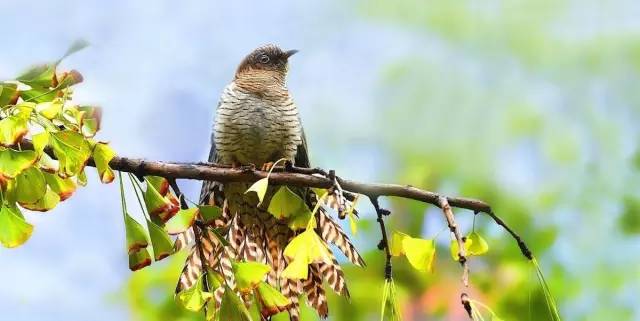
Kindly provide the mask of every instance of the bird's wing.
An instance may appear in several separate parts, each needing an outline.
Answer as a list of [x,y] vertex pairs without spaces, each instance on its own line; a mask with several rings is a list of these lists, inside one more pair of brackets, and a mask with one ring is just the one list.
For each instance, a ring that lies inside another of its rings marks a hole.
[[297,152],[294,159],[294,165],[298,167],[302,167],[309,168],[310,164],[307,146],[306,138],[303,127],[301,130],[301,144],[297,146]]

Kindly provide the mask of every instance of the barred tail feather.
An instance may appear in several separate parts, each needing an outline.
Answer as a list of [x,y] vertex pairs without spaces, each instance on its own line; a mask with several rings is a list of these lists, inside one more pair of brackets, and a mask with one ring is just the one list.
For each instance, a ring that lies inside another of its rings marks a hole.
[[318,212],[318,229],[321,236],[326,242],[331,243],[337,246],[353,264],[362,267],[366,265],[363,259],[348,237],[342,229],[323,209]]
[[322,278],[320,268],[317,264],[310,264],[309,267],[309,274],[308,279],[304,280],[303,287],[305,293],[307,297],[307,300],[310,306],[314,308],[318,313],[321,318],[326,318],[328,315],[328,306],[326,294],[322,282]]

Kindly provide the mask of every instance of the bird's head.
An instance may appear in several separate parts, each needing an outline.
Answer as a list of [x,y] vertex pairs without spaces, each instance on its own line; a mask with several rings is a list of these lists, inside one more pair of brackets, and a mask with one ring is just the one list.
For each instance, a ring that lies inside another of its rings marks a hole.
[[286,75],[288,68],[288,59],[298,51],[296,50],[292,50],[284,51],[275,45],[269,44],[257,48],[244,58],[238,67],[235,75],[236,79],[245,76],[250,76],[264,74],[269,74],[283,80]]

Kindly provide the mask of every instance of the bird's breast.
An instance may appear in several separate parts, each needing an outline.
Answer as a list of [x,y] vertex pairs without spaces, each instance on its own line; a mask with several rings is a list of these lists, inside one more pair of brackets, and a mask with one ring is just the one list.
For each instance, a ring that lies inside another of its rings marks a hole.
[[233,163],[261,165],[267,162],[272,162],[281,158],[294,159],[297,147],[301,142],[301,127],[296,107],[288,95],[284,96],[278,96],[258,95],[240,90],[232,84],[224,90],[216,115],[216,122],[214,126],[216,148],[221,162],[229,164]]

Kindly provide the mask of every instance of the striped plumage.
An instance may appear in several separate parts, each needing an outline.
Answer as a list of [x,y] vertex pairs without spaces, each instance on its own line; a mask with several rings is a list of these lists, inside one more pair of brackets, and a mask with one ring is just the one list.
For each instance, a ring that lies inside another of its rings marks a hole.
[[[253,164],[258,168],[282,158],[289,160],[299,167],[310,167],[306,144],[297,109],[285,85],[288,58],[294,51],[284,52],[272,44],[256,49],[244,59],[238,68],[235,78],[224,90],[217,109],[209,161],[236,166]],[[208,267],[226,278],[228,284],[233,284],[231,260],[255,261],[267,264],[273,268],[266,278],[267,282],[281,291],[291,302],[288,308],[291,320],[299,320],[299,296],[305,294],[308,302],[323,318],[329,314],[323,280],[338,294],[349,296],[343,272],[335,258],[329,263],[316,263],[309,265],[309,277],[305,280],[291,280],[282,278],[281,274],[289,261],[283,254],[284,249],[295,234],[284,221],[279,221],[266,210],[276,188],[270,186],[263,202],[259,207],[255,197],[246,197],[245,192],[251,184],[245,183],[225,183],[205,182],[202,189],[200,203],[223,206],[224,214],[214,225],[219,228],[224,228],[229,246],[222,246],[209,230],[200,231],[205,260]],[[317,224],[316,232],[328,243],[334,244],[354,264],[363,266],[364,262],[340,226],[322,208],[316,215]],[[204,269],[197,250],[193,248],[187,260],[176,291],[192,286]],[[317,201],[313,192],[305,188],[291,188],[308,202],[310,207]],[[193,230],[178,237],[176,245],[179,249],[192,242]],[[223,293],[220,289],[211,289],[218,303]],[[270,314],[278,311],[264,312]]]

